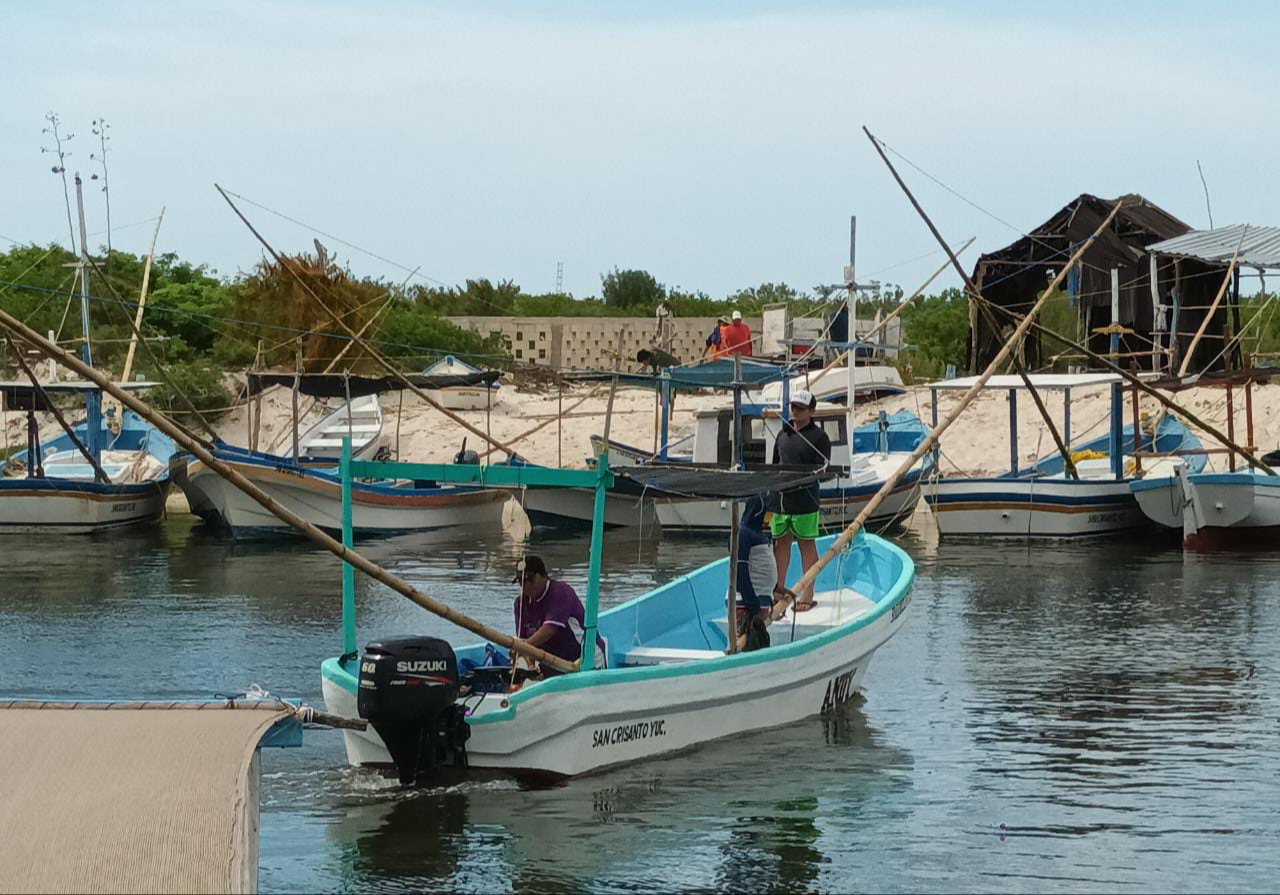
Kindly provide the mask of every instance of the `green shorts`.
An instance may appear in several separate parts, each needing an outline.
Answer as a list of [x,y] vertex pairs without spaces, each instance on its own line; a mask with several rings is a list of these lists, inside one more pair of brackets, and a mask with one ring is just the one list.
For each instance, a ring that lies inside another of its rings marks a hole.
[[800,514],[790,514],[774,513],[771,518],[771,533],[774,538],[779,538],[792,533],[797,539],[811,540],[816,539],[820,533],[819,519],[820,515],[818,510],[810,513]]

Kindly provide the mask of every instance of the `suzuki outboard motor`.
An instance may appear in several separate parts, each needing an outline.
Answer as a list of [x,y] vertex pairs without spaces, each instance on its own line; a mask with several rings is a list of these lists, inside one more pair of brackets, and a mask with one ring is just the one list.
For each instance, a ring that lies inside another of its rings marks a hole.
[[456,702],[459,692],[459,679],[455,652],[445,640],[428,637],[412,637],[369,643],[361,657],[358,694],[358,710],[360,717],[368,720],[388,748],[402,784],[412,784],[424,773],[441,766],[466,766],[465,744],[469,734],[464,708]]

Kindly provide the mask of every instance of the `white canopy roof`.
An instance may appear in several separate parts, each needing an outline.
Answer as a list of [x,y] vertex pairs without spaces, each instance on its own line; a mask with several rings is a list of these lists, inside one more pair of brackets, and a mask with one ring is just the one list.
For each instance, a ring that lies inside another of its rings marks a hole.
[[[1116,383],[1125,381],[1121,375],[1103,372],[1079,374],[1029,374],[1030,383],[1037,389],[1055,389],[1076,388]],[[992,389],[1023,389],[1027,386],[1020,375],[992,375],[983,388]],[[927,386],[932,389],[947,390],[963,390],[971,387],[980,379],[979,375],[933,382]]]

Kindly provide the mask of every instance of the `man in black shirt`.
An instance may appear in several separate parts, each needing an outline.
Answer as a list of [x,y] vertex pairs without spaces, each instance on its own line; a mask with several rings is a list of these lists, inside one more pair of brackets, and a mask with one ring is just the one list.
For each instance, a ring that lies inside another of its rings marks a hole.
[[[779,586],[784,586],[791,556],[792,541],[798,543],[804,570],[808,571],[817,561],[816,539],[819,534],[820,503],[819,484],[815,483],[779,495],[778,511],[774,513],[771,523]],[[791,420],[785,424],[774,445],[772,463],[823,468],[830,464],[831,444],[826,432],[812,420],[817,401],[811,393],[801,389],[792,393],[790,404]],[[814,605],[811,586],[799,593],[795,607],[798,612],[810,609]]]

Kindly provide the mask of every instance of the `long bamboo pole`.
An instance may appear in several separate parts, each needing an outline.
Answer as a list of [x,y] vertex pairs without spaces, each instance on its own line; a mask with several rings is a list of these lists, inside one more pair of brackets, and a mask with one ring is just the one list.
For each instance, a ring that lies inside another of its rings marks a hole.
[[[1215,427],[1181,406],[1128,371],[1083,345],[1037,323],[1032,322],[1031,328],[1062,343],[1067,346],[1082,353],[1111,372],[1121,376],[1140,390],[1154,398],[1168,410],[1178,413],[1230,450],[1242,453],[1251,466],[1268,475],[1277,475],[1275,470],[1258,460]],[[1016,320],[1019,316],[1015,312],[996,306],[996,310]]]
[[131,338],[120,380],[127,382],[131,375],[137,344],[149,289],[149,281],[159,232],[166,209],[162,207],[156,226],[148,255],[144,267],[139,299],[133,326],[134,334]]
[[[981,293],[972,279],[959,263],[958,259],[924,210],[900,176],[880,144],[864,125],[863,130],[901,188],[936,240],[947,254],[949,261],[961,278],[971,296],[970,300],[976,302]],[[1065,470],[1073,480],[1078,480],[1079,476],[1069,450],[1065,444],[1038,391],[1034,386],[1019,355],[1020,351],[1015,351],[1011,356],[1012,365],[1031,395],[1034,403],[1053,439],[1056,447],[1063,459]],[[992,327],[998,334],[998,327],[994,318],[984,304],[980,305]]]
[[[1111,222],[1123,204],[1118,202],[1094,233],[1084,241],[1070,259],[1062,268],[981,375],[963,394],[959,404],[936,426],[926,436],[916,448],[890,476],[848,527],[838,536],[831,546],[791,589],[791,593],[800,593],[812,585],[817,576],[849,543],[896,485],[932,447],[981,391],[999,366],[1004,362],[1030,329],[1034,319],[1048,299],[1086,250]],[[775,620],[782,617],[793,598],[785,596],[776,603],[771,618]]]
[[1178,377],[1185,375],[1194,358],[1194,352],[1199,342],[1204,335],[1231,281],[1238,262],[1240,250],[1249,228],[1245,226],[1227,269],[1223,282],[1202,321],[1189,346],[1180,366]]
[[457,414],[446,408],[434,399],[423,389],[414,384],[402,371],[383,356],[373,345],[357,336],[337,312],[333,310],[290,265],[282,259],[250,222],[221,187],[215,183],[216,188],[231,208],[280,266],[293,276],[302,287],[348,336],[361,345],[370,357],[393,376],[401,381],[403,385],[432,407],[460,426],[476,435],[495,448],[511,454],[515,453],[509,446],[493,438],[486,432],[474,426]]
[[101,372],[60,348],[0,308],[0,324],[50,358],[99,386],[141,417],[151,423],[270,512],[346,562],[401,594],[424,609],[489,641],[564,672],[575,670],[573,664],[482,623],[422,593],[407,582],[341,543],[276,501],[234,468],[217,459],[203,444],[165,416],[119,386]]

